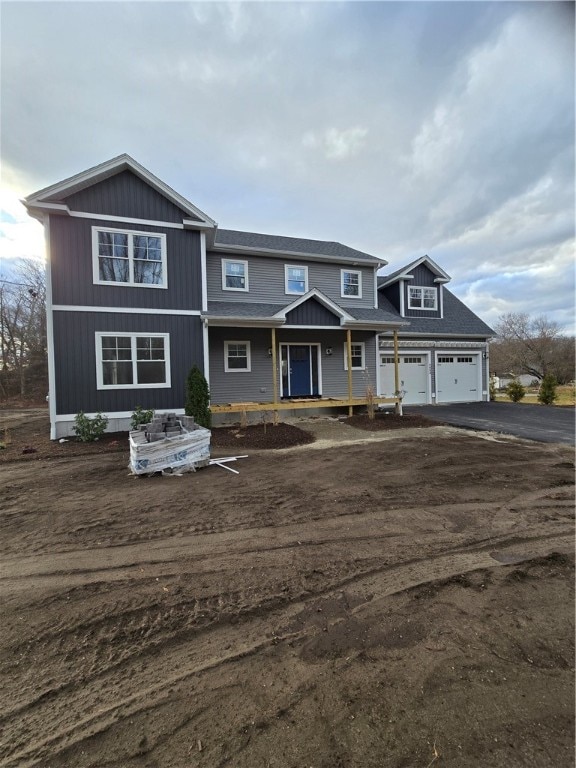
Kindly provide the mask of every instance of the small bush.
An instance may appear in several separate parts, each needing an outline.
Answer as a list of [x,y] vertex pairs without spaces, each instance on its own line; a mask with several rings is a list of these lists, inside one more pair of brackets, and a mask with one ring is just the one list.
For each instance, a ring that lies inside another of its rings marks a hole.
[[82,410],[75,416],[75,424],[73,428],[78,440],[82,442],[90,442],[98,440],[105,433],[108,422],[108,418],[104,415],[98,412],[94,418],[87,417]]
[[185,411],[186,415],[194,417],[196,423],[205,428],[210,428],[211,422],[211,413],[209,407],[210,398],[208,384],[204,376],[197,366],[194,366],[188,375],[186,385],[186,398]]
[[525,397],[526,391],[523,385],[517,380],[513,380],[507,385],[506,389],[506,393],[510,399],[514,402],[518,402]]
[[132,414],[131,421],[131,430],[137,430],[141,424],[148,424],[152,419],[154,415],[153,409],[145,410],[138,404]]
[[538,400],[541,404],[552,405],[557,398],[557,391],[556,393],[557,382],[556,378],[551,374],[547,374],[543,379],[540,386],[538,394]]

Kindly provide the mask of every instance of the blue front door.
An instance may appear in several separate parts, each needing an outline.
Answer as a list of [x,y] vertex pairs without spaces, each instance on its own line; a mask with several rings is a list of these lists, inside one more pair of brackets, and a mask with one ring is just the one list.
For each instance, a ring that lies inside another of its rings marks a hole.
[[289,345],[289,372],[290,396],[308,396],[312,394],[311,379],[311,346]]

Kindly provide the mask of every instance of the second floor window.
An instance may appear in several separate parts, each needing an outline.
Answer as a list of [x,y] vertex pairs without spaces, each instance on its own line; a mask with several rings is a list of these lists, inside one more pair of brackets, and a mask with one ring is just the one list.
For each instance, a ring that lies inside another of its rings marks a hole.
[[94,227],[93,235],[94,283],[129,285],[144,287],[166,287],[166,238],[164,234],[157,234],[129,231],[102,229]]
[[238,291],[248,291],[248,262],[241,260],[222,259],[222,286],[223,290]]
[[408,290],[409,292],[409,300],[408,305],[409,309],[437,310],[437,289],[435,288],[420,287],[410,286]]
[[341,297],[352,297],[361,298],[362,294],[361,277],[361,272],[349,270],[341,270]]
[[308,267],[304,266],[299,266],[285,265],[285,294],[305,294],[308,289]]

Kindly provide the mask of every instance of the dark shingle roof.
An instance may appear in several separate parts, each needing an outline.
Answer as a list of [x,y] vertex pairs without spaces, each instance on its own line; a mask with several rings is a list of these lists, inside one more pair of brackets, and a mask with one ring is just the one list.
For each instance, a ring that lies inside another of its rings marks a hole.
[[325,241],[230,230],[218,229],[216,233],[214,247],[218,249],[229,247],[238,246],[249,249],[318,256],[355,262],[363,262],[373,265],[377,262],[383,263],[371,255],[333,241]]
[[353,317],[354,319],[368,323],[373,322],[381,323],[382,322],[392,322],[401,324],[403,323],[407,325],[409,321],[401,317],[392,306],[392,311],[387,311],[382,308],[350,308],[346,307],[345,311]]
[[208,301],[208,314],[217,317],[224,317],[267,318],[271,317],[285,306],[285,304],[273,304],[267,303],[245,302]]
[[404,331],[408,333],[435,334],[443,334],[486,337],[495,335],[494,331],[475,314],[461,301],[444,286],[444,296],[443,300],[444,318],[438,318],[407,318],[410,322],[410,326]]

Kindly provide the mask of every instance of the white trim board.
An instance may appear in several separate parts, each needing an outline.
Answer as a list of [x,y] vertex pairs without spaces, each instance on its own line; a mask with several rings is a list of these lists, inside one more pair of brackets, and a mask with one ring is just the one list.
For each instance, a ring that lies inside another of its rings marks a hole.
[[51,256],[50,231],[49,218],[45,223],[45,227],[44,231],[45,237],[46,263],[46,322],[47,344],[48,371],[49,394],[48,398],[50,422],[50,439],[56,439],[56,399],[55,366],[54,334],[53,321],[52,286],[51,271],[52,267]]
[[184,310],[168,309],[146,308],[112,307],[95,307],[83,305],[52,305],[53,311],[78,312],[87,312],[111,314],[109,313],[130,314],[155,315],[170,315],[201,316],[201,310]]

